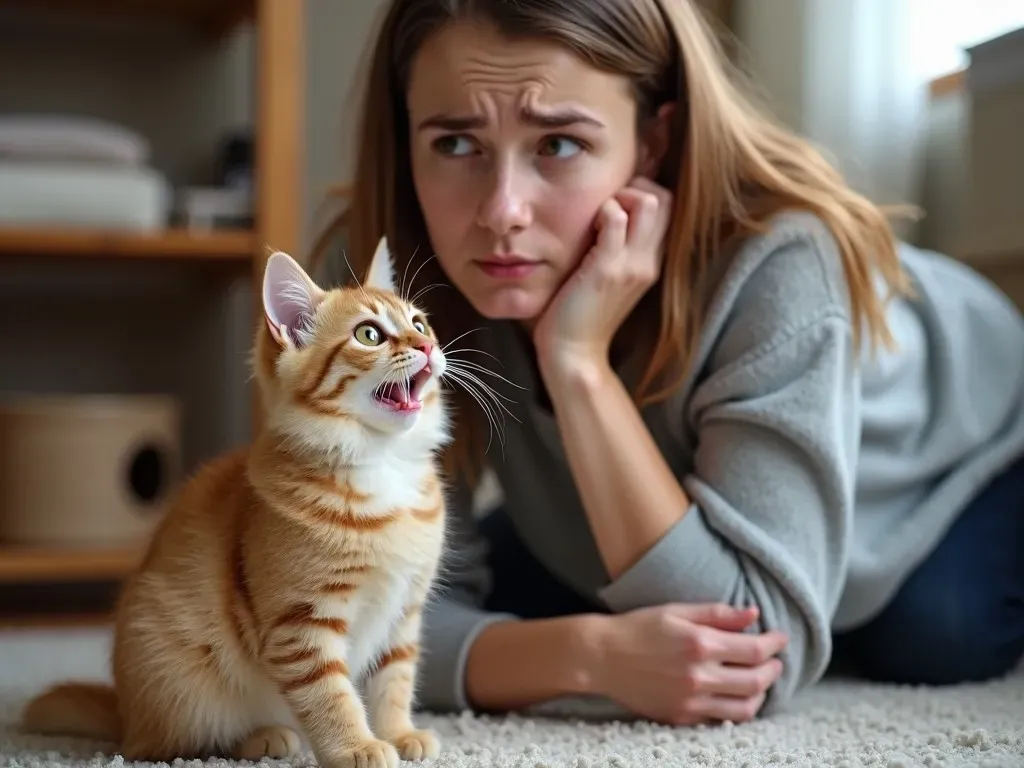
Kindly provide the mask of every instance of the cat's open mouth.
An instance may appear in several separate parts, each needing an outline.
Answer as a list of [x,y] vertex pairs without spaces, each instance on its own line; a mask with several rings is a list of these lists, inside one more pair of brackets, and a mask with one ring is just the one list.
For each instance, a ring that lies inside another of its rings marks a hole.
[[424,387],[431,377],[431,369],[428,363],[423,369],[404,380],[385,382],[376,389],[373,394],[375,400],[385,407],[395,411],[416,411],[422,407],[421,394]]

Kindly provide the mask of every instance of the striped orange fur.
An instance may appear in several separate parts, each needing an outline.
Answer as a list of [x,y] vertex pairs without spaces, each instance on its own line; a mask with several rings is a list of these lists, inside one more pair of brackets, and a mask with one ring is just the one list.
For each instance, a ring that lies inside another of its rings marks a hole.
[[[446,507],[435,455],[450,436],[439,381],[446,362],[422,313],[396,293],[387,243],[382,240],[363,285],[322,291],[287,255],[275,254],[267,265],[263,297],[267,321],[256,337],[253,361],[266,411],[263,428],[250,446],[208,462],[186,483],[156,532],[138,570],[127,580],[118,606],[113,657],[113,688],[67,682],[41,694],[24,710],[23,725],[29,731],[89,736],[113,741],[127,760],[164,761],[219,755],[251,759],[293,756],[304,737],[323,768],[394,768],[400,760],[437,756],[438,737],[413,725],[412,713],[422,610],[435,579],[443,543]],[[382,382],[400,382],[384,392]]]

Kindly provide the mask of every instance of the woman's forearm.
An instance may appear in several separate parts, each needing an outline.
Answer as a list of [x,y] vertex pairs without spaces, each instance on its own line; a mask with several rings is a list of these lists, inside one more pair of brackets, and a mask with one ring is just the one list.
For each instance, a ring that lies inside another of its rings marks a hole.
[[466,670],[466,688],[468,699],[474,708],[496,711],[515,710],[564,696],[594,694],[594,684],[599,648],[599,629],[604,618],[598,615],[575,615],[550,619],[499,622],[486,627],[477,637],[469,652]]
[[615,579],[637,561],[683,517],[689,506],[687,495],[674,476],[650,434],[628,392],[609,365],[584,365],[548,369],[545,378],[569,464],[599,550],[611,578]]

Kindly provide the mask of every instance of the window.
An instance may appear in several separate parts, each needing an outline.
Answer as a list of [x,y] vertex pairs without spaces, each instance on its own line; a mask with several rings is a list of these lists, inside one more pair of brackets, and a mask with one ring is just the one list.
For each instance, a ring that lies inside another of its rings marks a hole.
[[912,16],[920,52],[920,65],[926,78],[936,78],[964,68],[970,63],[967,48],[1024,26],[1024,0],[913,0]]

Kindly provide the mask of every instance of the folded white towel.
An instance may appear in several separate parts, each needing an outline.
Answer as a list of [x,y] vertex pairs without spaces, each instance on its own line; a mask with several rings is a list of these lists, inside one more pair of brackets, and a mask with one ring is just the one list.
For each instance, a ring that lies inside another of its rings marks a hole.
[[14,225],[107,228],[117,227],[139,231],[152,231],[166,226],[172,209],[173,198],[171,185],[161,173],[150,167],[76,162],[72,163],[14,161],[6,162],[0,157],[0,227]]
[[11,160],[28,160],[81,161],[117,165],[145,165],[149,160],[151,148],[148,141],[140,134],[126,127],[96,118],[84,116],[55,114],[51,115],[9,114],[0,116],[0,158]]

